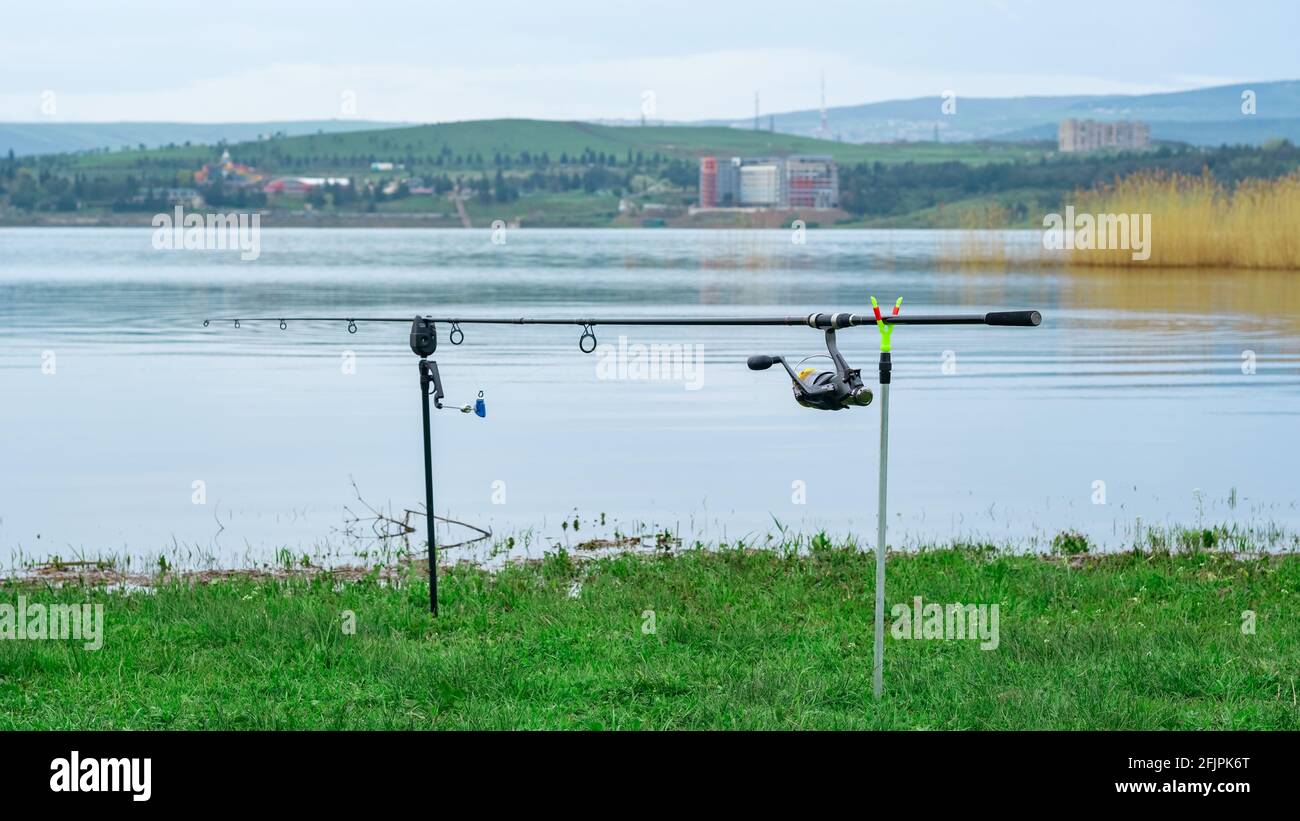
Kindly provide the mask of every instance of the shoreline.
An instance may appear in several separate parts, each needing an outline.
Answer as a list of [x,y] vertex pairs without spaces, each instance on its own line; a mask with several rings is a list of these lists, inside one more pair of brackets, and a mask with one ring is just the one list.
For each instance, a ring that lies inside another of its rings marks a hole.
[[[367,580],[395,584],[426,579],[428,563],[419,551],[372,565],[347,563],[332,565],[296,562],[246,567],[167,568],[148,571],[123,570],[109,560],[81,560],[49,562],[0,574],[0,589],[32,587],[102,589],[154,589],[174,584],[200,586],[223,582],[261,582],[329,580],[346,584]],[[1227,560],[1243,564],[1273,562],[1300,557],[1296,549],[1269,547],[1238,549],[1181,544],[1171,547],[1134,547],[1115,551],[1089,550],[1078,552],[1017,550],[1011,547],[956,542],[910,549],[887,549],[889,561],[916,559],[936,552],[975,553],[997,558],[1032,559],[1071,570],[1100,569],[1112,564],[1125,565],[1135,560],[1182,559],[1198,557],[1209,560]],[[731,552],[802,560],[826,549],[865,556],[875,551],[849,542],[829,548],[767,544],[755,545],[718,543],[673,549],[628,546],[580,545],[544,550],[541,556],[511,557],[500,563],[440,555],[439,576],[460,571],[478,572],[494,575],[508,569],[536,565],[561,557],[568,562],[585,565],[627,558],[673,560],[696,554],[720,555]]]
[[[965,230],[959,227],[946,227],[918,224],[899,225],[896,220],[873,221],[845,220],[842,212],[831,212],[818,219],[812,214],[795,211],[768,211],[755,214],[653,218],[620,217],[598,220],[534,220],[508,213],[499,219],[509,230],[530,229],[636,229],[650,231],[667,229],[718,230],[791,230],[791,220],[802,219],[808,230]],[[355,212],[335,213],[255,210],[248,212],[260,215],[261,228],[432,228],[491,232],[494,220],[486,219],[466,227],[454,212]],[[126,212],[90,215],[62,214],[0,214],[0,228],[99,228],[120,227],[153,228],[154,212]],[[1034,230],[1032,225],[1002,229],[972,229],[977,230]],[[206,208],[192,213],[217,213]]]

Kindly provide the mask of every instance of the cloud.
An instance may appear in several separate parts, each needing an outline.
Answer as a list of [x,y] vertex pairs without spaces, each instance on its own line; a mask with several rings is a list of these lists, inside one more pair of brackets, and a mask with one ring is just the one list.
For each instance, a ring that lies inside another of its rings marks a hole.
[[[506,117],[553,119],[639,118],[643,91],[654,92],[656,119],[683,120],[750,117],[755,91],[760,93],[763,112],[817,108],[821,73],[825,71],[830,106],[935,95],[952,88],[961,97],[1112,93],[1145,93],[1189,87],[1195,83],[1164,82],[1128,83],[1085,75],[932,73],[880,67],[840,54],[797,49],[719,50],[684,56],[530,63],[484,67],[436,67],[413,64],[326,65],[317,63],[287,63],[134,90],[82,92],[56,88],[58,121],[110,121],[155,120],[197,122],[354,118],[427,122]],[[42,120],[40,88],[0,96],[0,120]],[[344,110],[345,92],[356,106]]]

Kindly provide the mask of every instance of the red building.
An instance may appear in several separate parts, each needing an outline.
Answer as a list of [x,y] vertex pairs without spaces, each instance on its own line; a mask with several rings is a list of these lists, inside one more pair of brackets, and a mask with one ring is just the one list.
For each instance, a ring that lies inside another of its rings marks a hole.
[[787,159],[785,165],[788,206],[792,208],[825,209],[838,207],[838,180],[837,165],[830,156],[792,156]]
[[304,195],[315,187],[297,178],[281,177],[273,180],[264,186],[263,191],[268,194],[279,194]]
[[717,161],[715,157],[707,156],[700,159],[699,183],[699,203],[701,208],[713,208],[718,206],[717,177]]
[[304,195],[315,189],[332,185],[339,187],[350,185],[350,179],[341,177],[279,177],[272,180],[263,187],[263,191],[268,194]]

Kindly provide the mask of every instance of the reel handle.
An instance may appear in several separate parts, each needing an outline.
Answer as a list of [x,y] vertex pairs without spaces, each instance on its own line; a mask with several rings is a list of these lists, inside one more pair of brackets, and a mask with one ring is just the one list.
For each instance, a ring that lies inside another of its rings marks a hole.
[[1041,322],[1041,314],[1035,310],[1023,310],[1019,311],[1006,311],[990,312],[985,314],[985,324],[992,326],[1010,326],[1031,327],[1038,326]]
[[773,365],[781,361],[781,357],[762,355],[753,355],[748,358],[747,365],[750,370],[756,371],[769,369]]

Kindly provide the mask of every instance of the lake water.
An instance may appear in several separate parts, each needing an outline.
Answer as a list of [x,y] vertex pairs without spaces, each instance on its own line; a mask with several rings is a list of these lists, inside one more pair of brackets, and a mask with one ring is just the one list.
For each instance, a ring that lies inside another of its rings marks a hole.
[[[890,542],[902,546],[976,537],[1041,549],[1060,530],[1077,528],[1108,547],[1123,547],[1141,525],[1235,523],[1290,533],[1300,524],[1300,276],[1294,273],[944,269],[935,259],[955,238],[944,233],[811,231],[801,246],[786,231],[509,231],[500,245],[486,231],[264,230],[260,259],[242,263],[237,252],[154,251],[149,229],[0,229],[0,562],[111,555],[177,557],[234,566],[267,560],[281,548],[339,559],[358,549],[343,532],[356,487],[371,505],[415,509],[424,501],[417,369],[403,325],[361,324],[354,336],[341,324],[201,325],[204,317],[264,315],[410,316],[416,313],[578,316],[582,314],[799,315],[821,310],[867,311],[871,294],[917,313],[1033,307],[1043,312],[1040,328],[900,327],[894,335],[895,380],[891,398]],[[579,327],[467,327],[463,346],[448,345],[445,326],[437,356],[450,401],[467,402],[485,391],[487,419],[445,411],[434,416],[438,512],[513,536],[526,554],[596,536],[672,530],[687,540],[753,539],[784,528],[874,539],[879,407],[827,413],[799,408],[778,371],[750,372],[743,363],[753,352],[801,356],[825,352],[821,334],[806,328],[596,328],[601,345],[680,343],[701,351],[699,379],[602,379],[598,356],[578,352]],[[871,327],[840,332],[841,349],[874,387],[877,334]],[[579,532],[560,527],[578,516]]]

